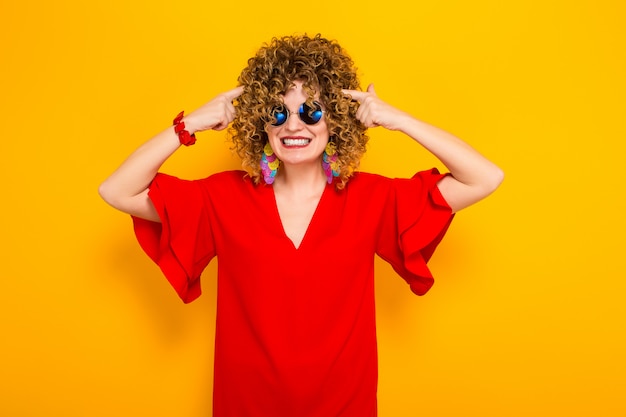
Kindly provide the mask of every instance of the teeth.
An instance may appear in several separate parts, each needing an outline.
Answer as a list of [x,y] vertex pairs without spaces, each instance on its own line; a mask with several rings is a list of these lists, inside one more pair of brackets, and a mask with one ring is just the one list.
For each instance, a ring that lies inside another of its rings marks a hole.
[[310,141],[309,139],[283,139],[283,144],[287,146],[303,146],[307,145]]

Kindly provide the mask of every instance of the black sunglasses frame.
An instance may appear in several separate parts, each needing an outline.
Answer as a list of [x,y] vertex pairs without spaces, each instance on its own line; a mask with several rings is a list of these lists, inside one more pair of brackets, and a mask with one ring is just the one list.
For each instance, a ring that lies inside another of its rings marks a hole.
[[[322,108],[320,103],[316,101],[313,102],[314,107],[310,107],[305,103],[300,104],[297,114],[302,122],[308,125],[314,125],[320,122],[325,112]],[[287,107],[283,104],[274,108],[271,113],[272,119],[271,125],[277,127],[282,125],[287,122],[292,113],[291,113]]]

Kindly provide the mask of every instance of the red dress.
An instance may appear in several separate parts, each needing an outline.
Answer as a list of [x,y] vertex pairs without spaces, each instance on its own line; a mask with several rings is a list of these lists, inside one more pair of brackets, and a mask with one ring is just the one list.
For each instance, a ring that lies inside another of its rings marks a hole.
[[324,191],[301,244],[297,250],[283,230],[271,185],[256,185],[241,171],[224,172],[194,182],[160,174],[153,181],[149,194],[162,220],[159,224],[134,217],[135,233],[142,247],[158,265],[184,302],[190,302],[200,295],[200,275],[213,256],[219,257],[214,370],[214,417],[368,417],[376,415],[377,363],[374,298],[374,255],[378,255],[391,264],[397,273],[406,280],[415,294],[423,295],[434,282],[426,264],[454,216],[435,185],[444,176],[432,170],[418,173],[411,179],[393,179],[365,173],[354,174],[343,191],[329,184]]

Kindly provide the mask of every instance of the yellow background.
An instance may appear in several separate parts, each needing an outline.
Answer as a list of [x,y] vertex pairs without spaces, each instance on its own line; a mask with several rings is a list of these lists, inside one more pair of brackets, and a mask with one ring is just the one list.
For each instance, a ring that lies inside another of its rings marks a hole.
[[[2,182],[0,314],[0,416],[210,416],[215,294],[215,262],[204,273],[204,297],[184,306],[134,241],[129,218],[108,207],[97,195],[97,185],[138,145],[168,125],[179,110],[191,111],[220,92],[232,88],[248,57],[273,36],[306,32],[338,39],[356,61],[364,87],[374,81],[381,98],[465,139],[506,170],[506,182],[492,197],[460,213],[431,264],[438,283],[427,296],[417,299],[387,265],[378,263],[377,291],[380,361],[380,416],[626,416],[624,201],[625,114],[625,7],[623,1],[408,1],[262,2],[79,0],[3,2],[0,7],[1,70],[0,177]],[[411,140],[395,133],[375,129],[362,169],[392,176],[408,176],[417,170],[441,165]],[[166,171],[190,179],[239,165],[219,132],[201,134],[197,146],[179,151],[166,165]]]

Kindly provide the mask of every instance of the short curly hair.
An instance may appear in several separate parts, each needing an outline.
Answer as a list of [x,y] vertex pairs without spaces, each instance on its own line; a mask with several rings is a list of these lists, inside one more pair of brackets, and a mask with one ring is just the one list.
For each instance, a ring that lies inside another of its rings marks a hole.
[[336,185],[338,189],[342,189],[354,171],[358,168],[360,160],[365,151],[368,139],[365,126],[355,117],[359,104],[343,94],[342,89],[359,89],[359,82],[353,61],[336,41],[325,39],[318,34],[311,38],[306,34],[272,39],[270,43],[262,46],[254,57],[249,59],[238,80],[239,84],[244,87],[242,93],[235,102],[237,113],[229,131],[233,144],[233,148],[241,158],[243,167],[255,182],[260,183],[262,176],[260,163],[264,147],[268,140],[266,129],[273,119],[271,113],[273,108],[282,103],[281,97],[296,80],[303,81],[303,88],[309,96],[308,102],[313,101],[315,94],[319,93],[319,100],[325,108],[325,115],[331,140],[335,143],[338,157],[339,175]]

